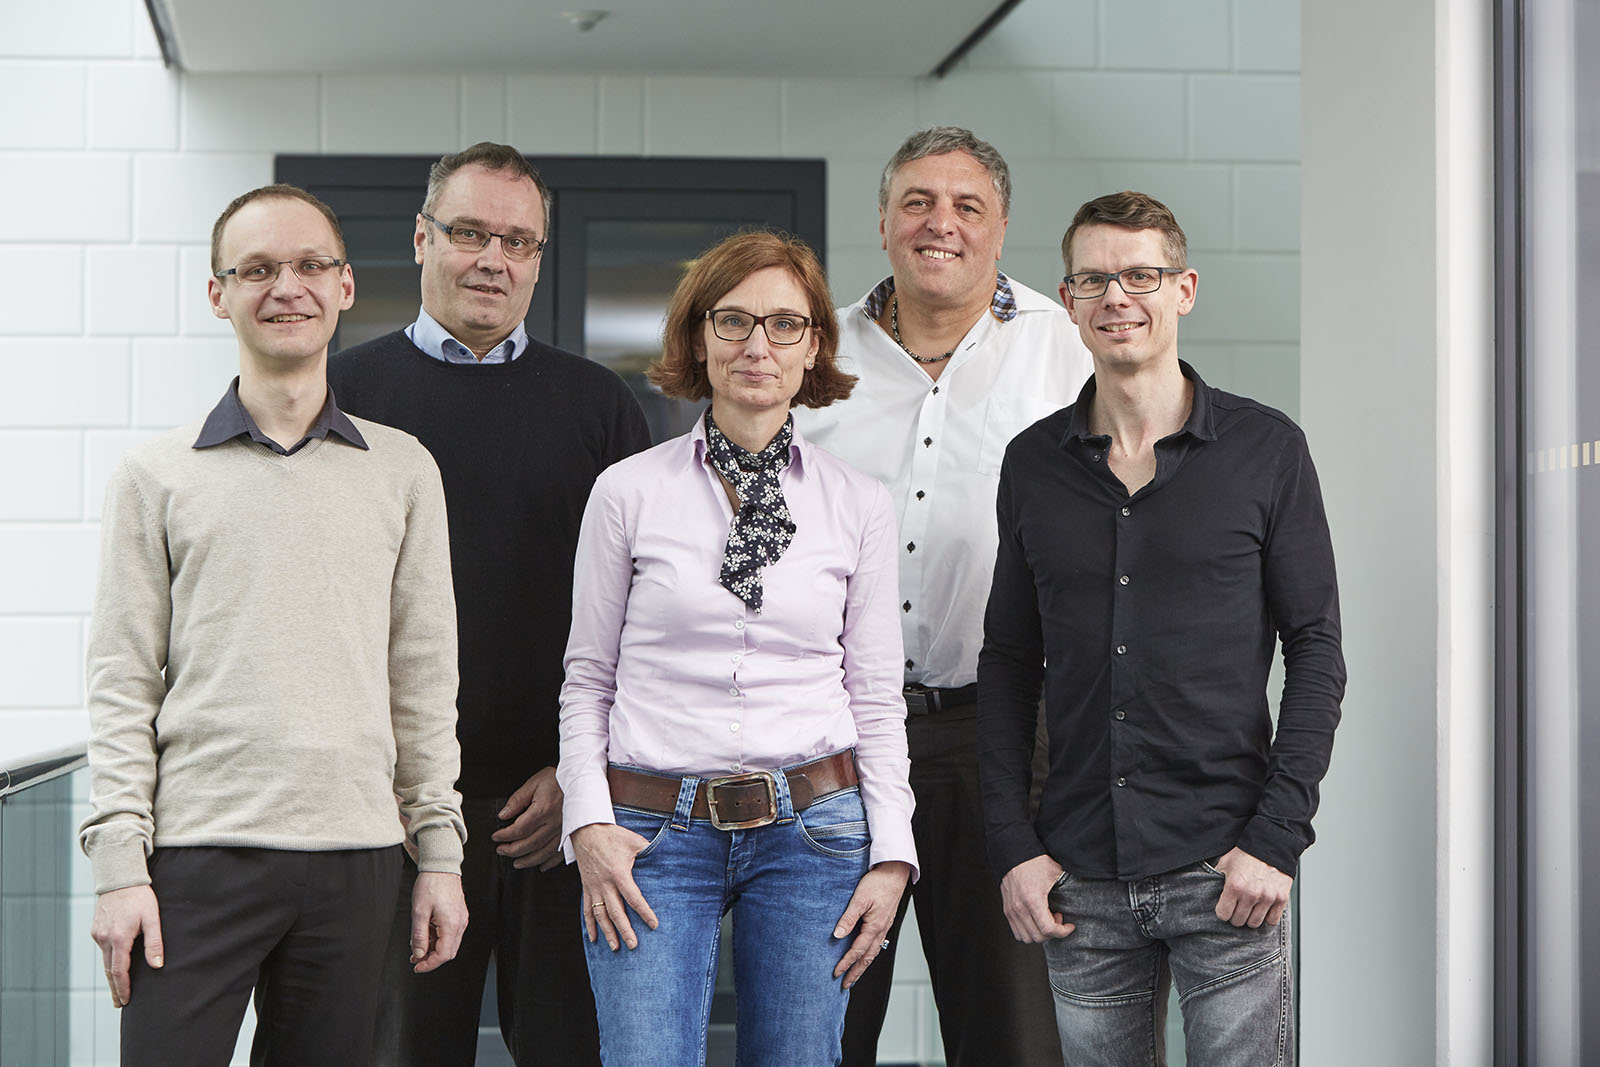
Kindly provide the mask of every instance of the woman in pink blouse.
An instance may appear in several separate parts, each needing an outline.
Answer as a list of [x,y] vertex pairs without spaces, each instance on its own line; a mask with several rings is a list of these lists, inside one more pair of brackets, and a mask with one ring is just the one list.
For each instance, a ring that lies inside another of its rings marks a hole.
[[572,626],[562,693],[560,784],[564,790],[563,845],[582,875],[589,967],[607,1065],[702,1064],[715,977],[721,915],[732,910],[740,1063],[788,1067],[838,1064],[848,989],[876,956],[915,863],[905,732],[893,509],[882,486],[802,439],[788,413],[793,405],[823,406],[847,396],[855,380],[835,367],[838,330],[822,268],[803,243],[767,233],[746,233],[719,243],[691,266],[669,308],[662,355],[649,376],[667,395],[712,401],[692,432],[614,465],[597,480],[585,513],[577,552]]

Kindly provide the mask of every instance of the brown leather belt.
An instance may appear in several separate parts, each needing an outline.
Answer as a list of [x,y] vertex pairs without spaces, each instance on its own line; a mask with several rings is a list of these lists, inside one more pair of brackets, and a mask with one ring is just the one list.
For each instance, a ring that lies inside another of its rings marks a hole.
[[[777,810],[774,772],[758,771],[702,780],[698,786],[691,811],[692,818],[709,818],[718,829],[745,829],[768,825],[776,820]],[[805,811],[817,798],[858,785],[853,750],[847,750],[781,771],[788,782],[794,812]],[[607,774],[613,804],[670,816],[676,811],[682,778],[646,773],[613,765],[608,767]]]

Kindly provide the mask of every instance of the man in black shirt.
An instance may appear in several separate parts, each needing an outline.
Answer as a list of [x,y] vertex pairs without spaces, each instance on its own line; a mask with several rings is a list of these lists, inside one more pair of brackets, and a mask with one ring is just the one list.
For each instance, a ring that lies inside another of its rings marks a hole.
[[598,1031],[578,923],[582,895],[576,868],[564,866],[558,849],[562,799],[553,771],[558,758],[558,701],[572,597],[573,560],[579,526],[593,481],[606,466],[650,445],[645,418],[624,382],[606,367],[531,339],[523,326],[546,249],[550,196],[534,167],[513,147],[483,142],[435,162],[411,240],[421,271],[422,308],[414,324],[341,353],[329,365],[329,381],[342,410],[409,431],[429,449],[440,468],[448,509],[451,556],[460,638],[459,738],[462,755],[459,788],[469,835],[461,874],[471,918],[456,961],[428,974],[411,974],[408,905],[402,893],[383,979],[375,1062],[381,1067],[452,1067],[474,1063],[486,970],[494,956],[501,1033],[517,1065],[600,1065]]
[[[989,846],[1014,936],[1046,945],[1065,1060],[1101,1065],[1148,1064],[1162,1045],[1167,986],[1174,979],[1183,998],[1189,1061],[1208,1064],[1290,1064],[1294,1056],[1288,923],[1281,923],[1327,767],[1345,683],[1333,556],[1317,479],[1302,432],[1280,412],[1207,386],[1177,354],[1177,321],[1193,308],[1199,276],[1187,266],[1185,238],[1170,210],[1142,193],[1118,193],[1084,204],[1062,242],[1067,275],[1059,292],[1094,359],[1095,371],[1074,404],[1025,429],[1006,450],[998,494],[999,550],[979,663],[980,755]],[[1038,818],[1028,819],[1029,770],[1040,684],[1044,686],[1050,741],[1049,771]],[[1281,639],[1287,669],[1275,734],[1265,692],[1276,641]]]

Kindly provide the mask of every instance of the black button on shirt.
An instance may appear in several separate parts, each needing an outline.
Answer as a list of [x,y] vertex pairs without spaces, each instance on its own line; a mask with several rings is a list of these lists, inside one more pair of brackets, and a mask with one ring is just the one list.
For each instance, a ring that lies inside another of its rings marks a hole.
[[[1236,846],[1290,875],[1313,838],[1311,823],[1329,758],[1345,682],[1333,554],[1318,483],[1302,432],[1281,412],[1206,386],[1191,367],[1181,366],[1195,388],[1191,413],[1183,429],[1157,443],[1155,478],[1131,497],[1103,457],[1111,442],[1087,428],[1096,381],[1089,379],[1076,403],[1023,430],[1007,449],[998,490],[999,549],[979,663],[980,759],[990,857],[1000,873],[1046,852],[1077,876],[1135,879],[1222,855]],[[1044,687],[1052,752],[1038,820],[1028,818],[1029,771],[1041,681]],[[1265,691],[1278,637],[1282,638],[1287,670],[1275,737]]]

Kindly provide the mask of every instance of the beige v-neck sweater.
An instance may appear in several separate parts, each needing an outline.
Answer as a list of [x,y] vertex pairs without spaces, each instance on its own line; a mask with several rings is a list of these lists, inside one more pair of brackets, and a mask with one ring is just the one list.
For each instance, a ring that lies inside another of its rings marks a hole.
[[465,832],[454,782],[460,769],[456,735],[457,649],[445,506],[437,466],[410,434],[356,419],[369,451],[330,435],[284,457],[244,437],[195,450],[198,423],[146,441],[125,456],[108,484],[102,524],[101,568],[88,649],[92,813],[80,831],[99,892],[150,882],[145,861],[154,846],[241,846],[312,851],[392,846],[402,840],[396,797],[425,871],[459,872]]

